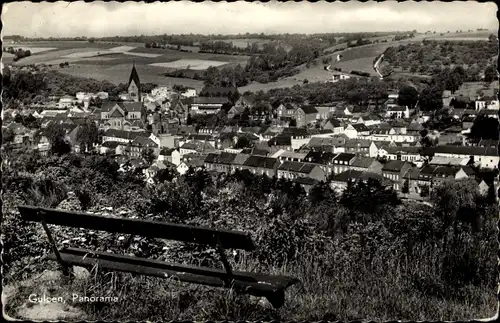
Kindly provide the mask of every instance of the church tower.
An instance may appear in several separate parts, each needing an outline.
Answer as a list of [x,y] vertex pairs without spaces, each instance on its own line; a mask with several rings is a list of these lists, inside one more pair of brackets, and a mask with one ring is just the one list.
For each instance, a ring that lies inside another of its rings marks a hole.
[[140,80],[137,71],[135,67],[135,63],[134,63],[129,80],[128,85],[128,92],[135,102],[141,102],[141,93]]

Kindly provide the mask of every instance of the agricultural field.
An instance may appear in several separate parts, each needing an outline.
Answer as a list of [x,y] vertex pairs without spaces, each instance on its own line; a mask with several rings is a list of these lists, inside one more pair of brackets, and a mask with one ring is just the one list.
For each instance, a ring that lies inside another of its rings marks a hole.
[[[234,66],[238,64],[245,66],[249,57],[241,55],[229,55],[188,52],[183,52],[175,50],[151,48],[145,48],[144,44],[132,43],[95,43],[71,41],[46,41],[42,42],[29,42],[12,44],[12,47],[18,47],[26,49],[36,48],[45,50],[38,50],[31,55],[13,63],[13,57],[9,57],[4,53],[3,62],[17,66],[36,64],[44,64],[63,73],[93,78],[99,80],[107,80],[114,83],[122,83],[128,81],[131,65],[135,63],[142,81],[158,84],[178,84],[198,88],[202,88],[202,82],[197,80],[164,77],[164,74],[170,70],[187,68],[201,72],[210,66]],[[71,66],[62,68],[58,64],[68,62]]]
[[200,71],[208,69],[210,67],[217,67],[228,64],[230,62],[218,61],[203,60],[191,59],[182,59],[171,62],[155,63],[149,65],[173,69],[191,69]]
[[[488,40],[489,35],[493,32],[490,31],[474,31],[476,32],[449,33],[445,33],[442,35],[437,33],[433,34],[424,35],[425,40],[439,40],[462,41],[481,41]],[[493,33],[496,34],[496,32]]]
[[[99,62],[93,63],[89,62],[88,64],[71,64],[67,67],[61,68],[57,65],[53,69],[65,74],[81,77],[90,78],[102,81],[106,80],[115,84],[126,83],[130,75],[131,67],[131,63],[113,64],[109,64],[109,62]],[[141,82],[168,86],[172,86],[176,84],[194,88],[200,91],[203,87],[203,82],[191,79],[166,77],[164,75],[166,69],[149,65],[137,64],[136,62],[136,68],[138,72]]]

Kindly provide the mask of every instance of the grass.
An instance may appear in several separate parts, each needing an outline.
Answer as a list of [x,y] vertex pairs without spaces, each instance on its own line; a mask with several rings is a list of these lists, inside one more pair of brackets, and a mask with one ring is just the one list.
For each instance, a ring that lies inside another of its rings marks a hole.
[[[347,321],[367,319],[374,320],[465,320],[492,317],[496,311],[496,291],[474,286],[464,286],[461,295],[455,292],[452,296],[446,295],[446,287],[421,287],[415,282],[418,277],[436,278],[440,271],[441,262],[433,256],[433,250],[422,248],[418,251],[421,260],[409,264],[392,258],[388,261],[376,260],[369,266],[350,261],[339,261],[335,255],[324,255],[333,262],[328,266],[320,266],[314,256],[305,255],[299,262],[260,270],[273,274],[285,274],[300,278],[301,284],[287,289],[285,306],[276,310],[268,304],[248,295],[238,295],[230,290],[182,283],[175,280],[138,276],[121,273],[105,273],[94,267],[88,279],[76,279],[70,282],[60,281],[43,281],[21,289],[7,305],[7,313],[15,317],[15,309],[25,302],[28,294],[50,290],[52,296],[65,296],[69,304],[82,310],[86,315],[85,320],[215,320],[246,320],[250,321],[265,320],[340,320]],[[73,293],[83,296],[110,296],[119,298],[117,303],[71,303],[70,298]],[[244,257],[233,266],[239,270],[253,270],[262,266],[252,260]]]

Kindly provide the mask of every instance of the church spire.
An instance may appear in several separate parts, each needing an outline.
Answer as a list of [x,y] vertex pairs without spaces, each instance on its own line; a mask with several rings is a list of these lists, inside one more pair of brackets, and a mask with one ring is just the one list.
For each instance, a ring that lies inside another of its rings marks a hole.
[[129,78],[128,87],[128,92],[137,98],[138,102],[141,102],[141,89],[139,76],[135,66],[135,61],[134,59],[132,70]]

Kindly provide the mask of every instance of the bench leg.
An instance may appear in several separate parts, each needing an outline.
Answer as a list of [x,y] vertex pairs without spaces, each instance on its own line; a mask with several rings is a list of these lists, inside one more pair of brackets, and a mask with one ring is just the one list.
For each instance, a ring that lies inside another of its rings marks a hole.
[[274,293],[270,295],[266,296],[266,298],[271,304],[274,308],[279,308],[283,306],[285,297],[284,290],[282,289],[280,289]]
[[51,232],[46,223],[43,219],[41,222],[45,232],[51,245],[53,251],[61,268],[62,272],[65,277],[71,277],[72,275],[72,267],[68,266],[62,259],[60,255],[59,251],[52,236]]

